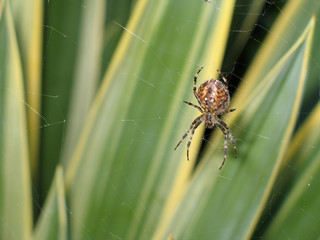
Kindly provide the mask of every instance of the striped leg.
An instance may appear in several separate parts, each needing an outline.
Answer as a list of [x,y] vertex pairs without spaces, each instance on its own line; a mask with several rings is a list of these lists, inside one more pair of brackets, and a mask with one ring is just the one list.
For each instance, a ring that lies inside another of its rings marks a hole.
[[199,74],[203,68],[204,67],[200,67],[200,69],[198,70],[194,76],[194,81],[193,92],[198,102],[203,109],[204,107],[201,102],[198,94],[196,90],[197,79]]
[[201,107],[198,106],[193,104],[193,103],[188,102],[186,101],[182,101],[185,103],[196,108],[202,113],[203,113],[203,109],[202,111]]
[[237,109],[235,108],[227,110],[223,113],[223,114],[235,111]]
[[202,121],[198,121],[193,127],[191,132],[189,140],[187,144],[187,159],[189,162],[189,148],[191,144],[192,139],[196,128],[202,123]]
[[235,141],[233,136],[229,128],[226,123],[225,123],[220,119],[218,119],[218,121],[226,130],[227,128],[228,134],[228,135],[234,147],[235,155],[235,159],[237,156],[237,149]]
[[219,169],[220,170],[221,170],[226,160],[227,156],[228,147],[227,143],[227,139],[228,135],[224,127],[224,126],[219,123],[216,123],[216,126],[220,128],[220,129],[223,133],[225,136],[224,147],[225,153],[223,161],[220,166]]
[[228,87],[228,83],[227,80],[223,75],[220,70],[217,70],[217,71],[222,78],[223,80],[226,84]]
[[[175,150],[176,150],[183,140],[184,140],[191,130],[192,130],[191,136],[190,137],[191,139],[189,139],[188,146],[190,146],[193,134],[196,127],[197,128],[204,120],[203,115],[201,115],[195,119],[194,120],[191,124],[189,128],[185,133],[174,149]],[[187,153],[188,155],[188,151],[187,149]]]

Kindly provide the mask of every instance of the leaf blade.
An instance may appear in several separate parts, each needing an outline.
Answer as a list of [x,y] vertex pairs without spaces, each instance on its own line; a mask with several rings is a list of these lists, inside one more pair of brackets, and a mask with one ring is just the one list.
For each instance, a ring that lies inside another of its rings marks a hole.
[[[191,239],[196,234],[201,232],[201,239],[222,239],[249,238],[252,234],[258,220],[276,176],[293,130],[302,96],[303,85],[306,78],[306,64],[310,46],[310,34],[314,22],[312,21],[303,36],[303,41],[293,46],[294,50],[284,56],[285,61],[280,61],[276,66],[265,78],[273,82],[272,87],[267,90],[267,94],[257,107],[252,100],[244,109],[239,111],[237,127],[233,134],[241,135],[241,144],[238,151],[246,155],[234,160],[229,160],[228,167],[223,169],[221,173],[217,173],[217,164],[211,159],[223,159],[222,153],[217,152],[217,147],[209,150],[205,158],[205,162],[195,176],[183,201],[178,206],[176,216],[171,221],[171,225],[165,233],[173,232],[175,237],[186,239]],[[213,145],[218,147],[222,140],[220,132],[220,136],[213,139]],[[292,103],[287,101],[289,91],[294,101]],[[281,112],[281,119],[271,113]],[[250,113],[251,108],[255,108],[254,114]],[[193,216],[191,221],[186,216]],[[260,97],[258,92],[256,98]],[[227,225],[228,230],[224,231]],[[249,113],[249,118],[245,118]]]
[[0,162],[1,166],[1,205],[0,210],[3,221],[1,221],[1,237],[4,239],[28,239],[31,233],[32,225],[32,213],[31,188],[29,170],[29,160],[28,145],[26,127],[25,104],[23,91],[24,91],[21,62],[10,8],[9,2],[5,2],[3,10],[3,14],[1,17],[1,42],[3,45],[1,47],[2,69],[5,69],[4,74],[1,78],[2,83],[4,87],[3,94],[1,97],[1,107],[3,113],[1,117],[2,124],[1,139],[3,150]]
[[66,201],[64,191],[63,171],[61,166],[58,166],[56,170],[55,177],[42,211],[34,229],[33,235],[33,239],[38,240],[46,239],[49,240],[68,240],[68,231]]

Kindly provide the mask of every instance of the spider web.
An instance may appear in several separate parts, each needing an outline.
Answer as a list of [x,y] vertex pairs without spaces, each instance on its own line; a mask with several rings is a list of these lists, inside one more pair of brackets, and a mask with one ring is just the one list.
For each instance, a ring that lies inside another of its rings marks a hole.
[[[241,29],[237,22],[232,22],[229,39],[235,35],[244,37],[249,36],[242,51],[235,53],[239,56],[235,62],[232,58],[225,57],[221,71],[228,77],[231,100],[239,85],[243,80],[244,75],[259,48],[264,44],[264,40],[267,34],[276,34],[270,30],[277,16],[282,15],[286,1],[267,1],[261,11],[248,11],[248,4],[236,4],[238,14],[246,15],[251,14],[256,15],[258,21],[249,29]],[[54,77],[63,81],[70,81],[69,88],[64,90],[51,88],[50,91],[46,91],[46,84],[43,92],[37,93],[26,92],[25,96],[38,93],[47,105],[50,112],[40,112],[25,102],[26,107],[30,109],[43,120],[40,128],[43,141],[54,136],[56,143],[50,146],[57,152],[46,160],[53,168],[44,184],[40,193],[35,186],[36,195],[44,195],[34,201],[40,213],[47,194],[42,192],[45,188],[49,189],[50,184],[57,161],[52,159],[59,159],[66,139],[66,128],[74,123],[69,121],[68,114],[72,84],[73,74],[67,66]],[[161,108],[153,110],[148,117],[144,116],[137,118],[123,118],[119,120],[119,124],[125,124],[127,128],[131,128],[133,134],[130,142],[139,143],[146,148],[152,147],[152,139],[156,137],[145,125],[162,123],[165,118],[164,113],[169,106],[161,106]],[[78,32],[72,29],[61,29],[49,21],[42,28],[47,33],[44,45],[44,55],[43,59],[44,69],[50,60],[47,50],[58,41],[70,46],[71,55],[75,55],[74,51],[78,48],[80,43],[76,41]],[[114,16],[110,21],[115,27],[131,34],[145,46],[147,51],[154,55],[157,62],[173,75],[168,84],[175,85],[174,75],[181,75],[162,59],[155,46],[150,45],[144,38],[126,27],[126,20]],[[183,99],[162,86],[159,82],[152,81],[138,74],[129,77],[137,78],[141,84],[145,86],[146,90],[155,91],[162,94],[164,98],[171,98],[177,101],[181,101],[181,108],[189,108],[182,104]],[[318,89],[306,98],[299,113],[296,129],[298,130],[320,97],[320,82],[318,77],[319,84]],[[122,175],[129,189],[132,184],[126,176],[127,172],[136,165],[133,160],[131,165],[123,166],[113,170],[114,174]],[[275,209],[272,201],[284,196],[286,192],[275,192],[265,212],[267,216],[265,221],[269,221],[272,217]],[[113,191],[119,198],[124,206],[135,211],[130,204],[131,200],[137,196],[132,185],[132,194],[129,200],[119,194],[118,186],[113,185]],[[211,130],[206,130],[203,136],[203,140],[197,160],[201,161],[202,153],[208,147],[214,145],[210,141]],[[110,239],[125,239],[125,235],[121,236],[118,232],[109,231],[105,232]],[[187,129],[192,121],[193,116],[187,119],[179,118],[175,120]],[[69,0],[67,4],[74,8],[86,9],[86,5],[78,2]],[[266,141],[280,141],[270,136],[265,136],[253,131],[252,134]],[[311,54],[311,61],[314,67],[313,71],[320,71],[320,62]],[[218,8],[215,0],[206,1],[194,0],[209,7]],[[104,69],[109,66],[110,58],[101,58],[101,64]],[[261,224],[254,235],[258,236],[263,230],[265,225]],[[303,147],[320,149],[320,146],[307,145],[300,143]],[[188,88],[183,90],[187,95],[192,96],[192,90]],[[53,1],[47,1],[47,8],[55,7]],[[237,144],[242,144],[241,136],[235,136]],[[237,51],[229,44],[226,51]],[[288,44],[289,40],[279,36],[284,44]],[[294,172],[299,171],[290,165],[286,167]],[[217,151],[224,151],[222,142]],[[179,148],[185,148],[186,138]],[[220,176],[228,181],[233,181],[229,177]],[[194,62],[193,66],[200,66],[198,62]],[[189,18],[179,22],[188,22]],[[192,82],[192,76],[186,76]],[[105,220],[106,230],[109,224]],[[190,152],[194,151],[191,144]],[[256,3],[250,3],[251,8]],[[196,235],[190,238],[198,239]],[[313,15],[309,11],[305,14]],[[315,181],[311,175],[310,180]],[[43,153],[48,149],[42,149]],[[166,155],[166,151],[160,154]],[[106,52],[111,50],[105,48]],[[47,168],[46,164],[41,166]],[[241,131],[248,131],[246,128]],[[73,214],[70,209],[69,214]]]

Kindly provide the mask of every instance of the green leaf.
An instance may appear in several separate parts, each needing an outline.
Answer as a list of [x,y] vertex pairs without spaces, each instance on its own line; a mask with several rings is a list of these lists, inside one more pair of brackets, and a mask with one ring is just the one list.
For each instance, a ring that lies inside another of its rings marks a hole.
[[41,103],[41,80],[42,69],[41,71],[42,59],[42,40],[43,18],[43,1],[39,0],[9,0],[12,7],[14,25],[16,30],[19,53],[21,57],[23,75],[25,83],[26,101],[30,107],[27,110],[28,132],[31,168],[33,179],[35,183],[38,179],[38,172],[39,163],[38,159],[39,151],[39,140],[40,128],[39,128],[41,117],[43,118],[40,113]]
[[45,204],[35,228],[34,233],[33,239],[38,240],[46,239],[47,240],[53,240],[55,239],[60,240],[64,240],[68,239],[68,233],[66,201],[64,191],[63,173],[61,166],[58,166],[56,172],[52,187],[50,192],[46,200],[46,204]]
[[286,159],[286,165],[291,167],[284,168],[281,175],[283,179],[278,180],[279,183],[274,190],[274,192],[281,192],[287,189],[287,193],[281,206],[276,215],[272,217],[271,223],[264,236],[270,239],[281,239],[291,237],[297,239],[301,239],[306,237],[311,238],[317,238],[320,233],[316,219],[320,218],[318,190],[320,186],[318,181],[320,170],[320,153],[319,148],[313,146],[319,146],[320,142],[320,128],[319,124],[320,108],[319,102],[318,104],[301,129],[297,133],[290,146]]
[[65,166],[68,165],[76,144],[85,122],[95,95],[100,75],[100,70],[102,46],[103,34],[103,26],[105,15],[105,0],[97,0],[93,1],[86,1],[86,10],[83,14],[81,26],[81,31],[79,39],[79,46],[78,55],[76,59],[75,74],[73,85],[72,94],[68,116],[68,121],[66,125],[66,139],[63,147],[64,153],[63,151],[62,161]]
[[[181,3],[173,1],[148,2],[143,0],[138,2],[119,44],[94,103],[92,110],[66,175],[67,189],[70,193],[72,234],[73,239],[81,239],[89,236],[95,239],[120,236],[126,239],[148,239],[157,226],[165,198],[171,190],[168,186],[179,169],[180,163],[176,158],[183,155],[182,162],[185,163],[185,151],[173,151],[174,144],[178,141],[186,126],[177,127],[181,114],[181,100],[192,96],[193,75],[200,65],[207,66],[203,75],[209,77],[221,63],[233,10],[234,1],[225,1],[215,8],[209,8],[205,2],[188,1],[184,3],[187,7],[181,12]],[[189,19],[188,23],[181,22],[185,17]],[[177,31],[176,25],[185,26]],[[194,113],[193,108],[185,113]],[[186,172],[191,172],[191,164]],[[170,18],[174,13],[175,19]]]
[[[256,1],[258,0],[237,0],[234,9],[232,21],[228,41],[227,50],[227,54],[225,54],[223,64],[223,71],[232,71],[234,67],[234,63],[239,57],[251,35],[253,31],[257,24],[258,17],[262,14],[263,6],[267,3],[263,0]],[[251,13],[249,14],[243,14],[245,13]]]
[[244,101],[250,93],[255,87],[256,84],[268,74],[273,67],[295,42],[306,27],[314,13],[319,10],[320,5],[313,1],[291,0],[285,6],[263,43],[262,47],[256,55],[251,66],[246,73],[245,79],[247,78],[246,84],[242,84],[237,91],[238,93],[233,100],[240,102]]
[[[319,72],[317,71],[318,67],[318,63],[320,62],[320,48],[318,43],[320,42],[320,25],[316,23],[313,42],[312,51],[312,60],[310,63],[310,68],[308,74],[308,83],[306,87],[304,98],[304,101],[302,107],[303,111],[307,112],[311,112],[313,107],[317,104],[318,100],[319,93],[318,89],[319,83]],[[320,15],[320,10],[319,5],[317,9],[316,6],[314,12],[315,17]]]
[[[316,237],[320,234],[316,224],[320,216],[317,197],[319,166],[319,105],[304,124],[304,118],[318,101],[319,51],[319,25],[316,17],[320,6],[317,1],[290,0],[286,1],[218,0],[157,1],[137,0],[82,0],[78,1],[2,0],[0,4],[0,120],[0,144],[2,152],[0,159],[0,239],[143,239],[237,239],[262,238],[273,239],[294,238]],[[224,135],[216,128],[198,156],[198,151],[203,141],[204,123],[195,131],[190,150],[190,161],[186,160],[187,138],[175,152],[174,147],[199,113],[196,109],[184,104],[183,100],[196,103],[193,92],[193,77],[200,66],[205,66],[198,78],[197,87],[207,79],[218,78],[216,69],[222,69],[226,76],[231,75],[230,90],[236,90],[229,107],[237,110],[219,117],[227,123],[236,139],[238,158],[234,160],[234,150],[230,142],[227,162],[222,170],[217,171],[224,157]],[[249,60],[258,47],[258,52],[252,62],[243,62],[242,56]],[[239,75],[239,66],[246,71],[245,76]],[[238,88],[235,81],[242,81]],[[262,29],[262,35],[255,36]],[[263,34],[267,37],[260,41]]]
[[124,30],[125,29],[119,28],[119,24],[126,27],[128,20],[135,5],[136,0],[109,0],[107,2],[106,21],[104,33],[105,35],[104,43],[103,41],[104,46],[102,66],[102,76],[104,73],[108,66],[121,37],[121,35]]
[[25,108],[26,106],[23,88],[23,81],[21,63],[10,6],[9,2],[5,2],[1,7],[0,12],[1,17],[0,34],[0,50],[1,54],[0,67],[2,69],[0,78],[1,84],[1,95],[0,106],[2,115],[1,120],[1,150],[0,166],[1,171],[0,184],[1,197],[0,202],[0,214],[1,218],[0,225],[0,239],[29,239],[32,228],[32,210],[31,193],[30,174],[28,145],[26,127],[26,119]]
[[255,90],[246,100],[238,110],[235,122],[231,127],[234,135],[242,140],[238,145],[239,157],[235,160],[229,158],[228,165],[220,173],[217,169],[223,158],[223,151],[218,148],[223,143],[222,134],[218,132],[212,142],[212,146],[204,158],[202,165],[195,175],[180,202],[177,202],[175,215],[168,213],[169,217],[162,219],[158,235],[153,239],[162,239],[170,233],[179,239],[191,239],[195,236],[202,239],[248,239],[252,234],[269,195],[282,162],[291,136],[294,128],[306,78],[306,72],[311,45],[312,33],[314,25],[314,19],[312,19],[302,35],[292,47],[257,86]]
[[41,161],[40,182],[40,187],[39,192],[41,205],[44,201],[54,175],[56,167],[60,160],[66,131],[66,123],[69,111],[71,95],[73,84],[74,71],[78,54],[80,25],[83,12],[85,11],[84,0],[77,0],[76,2],[72,1],[44,1],[46,9],[46,13],[43,26],[44,33],[43,72],[43,86],[41,94],[42,98],[42,111],[41,113],[44,118],[41,124],[41,140],[40,159],[45,159],[45,161]]

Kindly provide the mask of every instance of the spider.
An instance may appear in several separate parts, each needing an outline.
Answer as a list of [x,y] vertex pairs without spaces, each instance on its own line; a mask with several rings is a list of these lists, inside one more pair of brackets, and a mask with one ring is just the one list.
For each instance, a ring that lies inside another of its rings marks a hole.
[[226,79],[221,72],[222,71],[216,70],[222,78],[223,82],[219,80],[213,79],[208,80],[201,84],[196,92],[197,77],[203,68],[201,66],[194,76],[194,81],[193,92],[200,106],[198,106],[190,102],[184,101],[183,102],[198,109],[202,114],[193,121],[190,126],[176,146],[173,150],[176,150],[183,140],[186,138],[190,131],[191,131],[190,137],[187,146],[187,158],[189,161],[189,149],[195,131],[198,126],[204,121],[206,128],[212,128],[216,126],[220,129],[225,136],[224,146],[225,152],[224,158],[222,163],[219,168],[220,171],[226,161],[228,148],[227,141],[228,136],[233,144],[236,158],[237,150],[235,141],[227,124],[218,117],[226,113],[235,111],[235,108],[227,110],[226,109],[229,105],[230,101],[230,97],[228,87],[228,83]]

